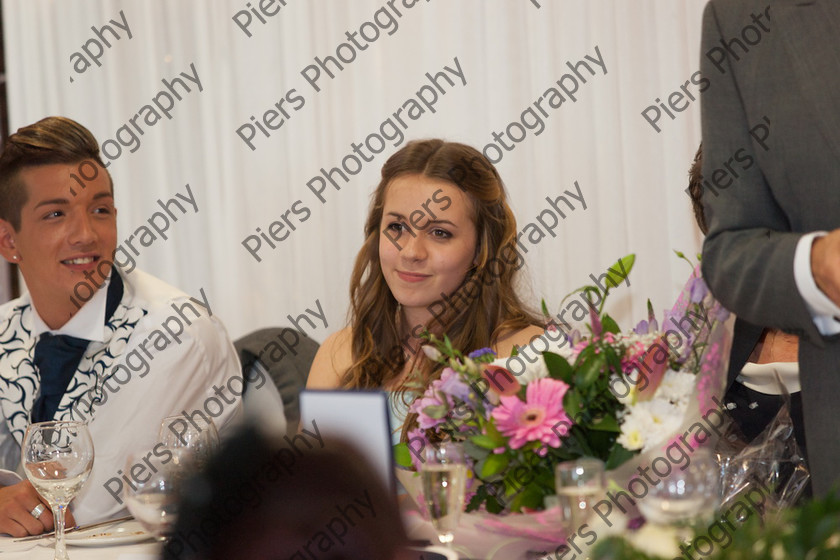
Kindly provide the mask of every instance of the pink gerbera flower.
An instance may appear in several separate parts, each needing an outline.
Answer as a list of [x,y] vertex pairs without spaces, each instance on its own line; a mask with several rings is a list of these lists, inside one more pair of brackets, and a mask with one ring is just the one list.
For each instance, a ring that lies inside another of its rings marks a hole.
[[563,409],[562,400],[569,387],[565,382],[544,377],[531,383],[526,387],[526,402],[522,402],[517,396],[503,396],[500,400],[500,405],[493,410],[492,415],[497,423],[497,427],[502,434],[511,438],[508,443],[512,449],[517,449],[532,441],[538,441],[553,448],[558,448],[561,444],[560,436],[566,433],[571,422],[570,418]]

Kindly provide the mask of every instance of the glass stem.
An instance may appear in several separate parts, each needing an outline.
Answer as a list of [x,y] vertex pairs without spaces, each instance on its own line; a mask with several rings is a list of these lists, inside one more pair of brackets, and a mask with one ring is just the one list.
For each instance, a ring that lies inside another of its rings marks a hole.
[[53,505],[52,509],[55,527],[55,549],[54,560],[69,560],[66,550],[65,543],[65,515],[66,505]]

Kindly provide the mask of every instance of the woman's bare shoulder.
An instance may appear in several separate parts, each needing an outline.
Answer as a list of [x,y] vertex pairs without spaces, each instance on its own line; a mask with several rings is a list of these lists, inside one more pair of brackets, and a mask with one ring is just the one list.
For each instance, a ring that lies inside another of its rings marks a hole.
[[307,382],[307,388],[330,389],[340,387],[341,379],[352,364],[352,329],[348,326],[330,335],[321,345],[312,363]]
[[505,357],[509,356],[515,346],[524,346],[529,344],[534,338],[538,337],[544,333],[545,329],[538,326],[532,325],[516,331],[512,331],[505,334],[497,341],[493,349],[498,357]]

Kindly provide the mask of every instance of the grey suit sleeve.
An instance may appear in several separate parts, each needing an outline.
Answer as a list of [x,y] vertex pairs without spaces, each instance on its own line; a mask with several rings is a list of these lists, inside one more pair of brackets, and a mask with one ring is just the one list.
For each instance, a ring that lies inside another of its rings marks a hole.
[[[702,96],[703,178],[714,187],[713,177],[722,177],[721,169],[734,169],[735,173],[726,172],[731,181],[727,187],[704,188],[703,202],[710,230],[703,247],[702,271],[711,291],[726,307],[753,324],[780,328],[809,338],[819,336],[794,282],[793,261],[796,244],[802,234],[792,232],[788,217],[774,195],[768,177],[768,170],[772,165],[777,138],[772,134],[760,143],[749,131],[760,124],[772,127],[774,106],[760,103],[758,111],[751,106],[751,74],[763,70],[749,65],[760,60],[756,54],[733,61],[731,57],[716,63],[706,53],[721,45],[721,38],[738,37],[744,23],[749,21],[752,2],[731,3],[718,11],[716,2],[710,2],[704,11],[701,60],[701,72],[712,83]],[[719,181],[721,185],[729,183],[728,179]]]

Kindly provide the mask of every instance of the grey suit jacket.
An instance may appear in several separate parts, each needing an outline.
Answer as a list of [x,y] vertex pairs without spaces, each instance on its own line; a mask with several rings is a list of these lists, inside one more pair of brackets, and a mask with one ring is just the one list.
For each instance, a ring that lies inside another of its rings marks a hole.
[[794,281],[793,262],[796,243],[805,232],[840,228],[840,1],[830,0],[711,0],[704,13],[701,70],[710,83],[702,98],[704,204],[710,230],[703,247],[703,273],[714,295],[727,307],[749,323],[780,328],[801,336],[800,364],[810,469],[816,494],[825,494],[840,477],[840,336],[824,337],[818,332]]

